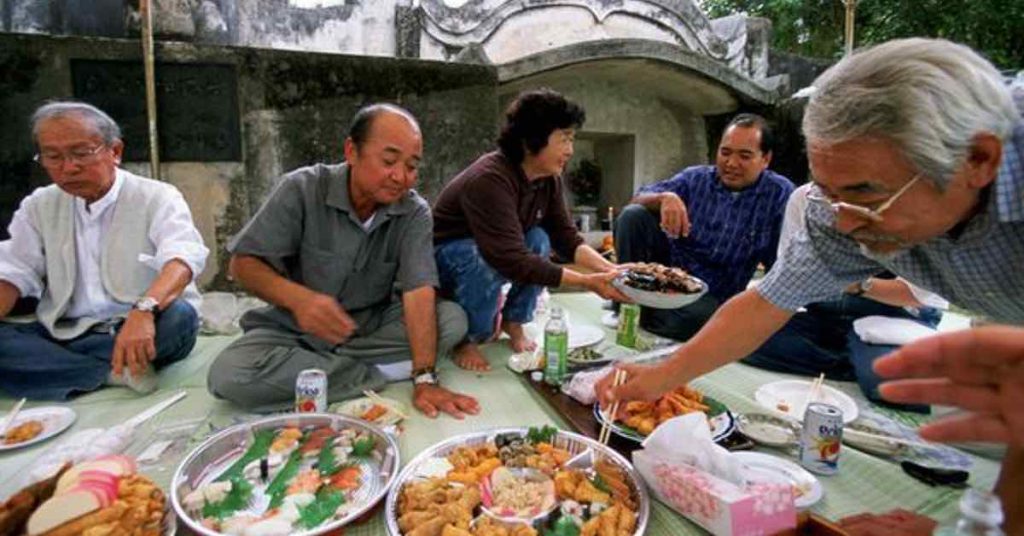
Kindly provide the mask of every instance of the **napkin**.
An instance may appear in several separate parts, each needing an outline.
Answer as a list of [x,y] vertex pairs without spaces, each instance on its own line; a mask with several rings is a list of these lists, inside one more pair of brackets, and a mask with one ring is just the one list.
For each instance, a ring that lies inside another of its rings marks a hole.
[[695,412],[673,418],[661,424],[642,443],[644,457],[675,465],[680,464],[690,465],[738,486],[746,485],[743,477],[744,465],[724,448],[714,443],[705,413]]
[[936,330],[912,320],[908,319],[879,316],[867,316],[854,321],[853,326],[854,330],[861,340],[870,344],[904,345],[929,336],[936,334]]

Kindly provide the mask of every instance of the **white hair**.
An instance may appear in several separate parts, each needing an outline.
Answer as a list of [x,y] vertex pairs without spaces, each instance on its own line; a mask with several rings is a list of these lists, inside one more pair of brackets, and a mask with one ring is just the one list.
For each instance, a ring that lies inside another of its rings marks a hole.
[[831,145],[861,137],[882,138],[892,141],[924,177],[943,190],[966,158],[975,136],[984,132],[991,133],[1005,142],[1019,118],[1010,93],[999,71],[990,63],[968,47],[939,39],[910,38],[892,41],[859,51],[845,58],[822,74],[814,83],[815,89],[806,108],[802,128],[808,143]]
[[38,128],[41,123],[46,120],[73,115],[87,120],[102,138],[105,144],[109,145],[115,141],[121,139],[121,131],[117,123],[107,114],[95,106],[86,103],[74,101],[51,101],[37,108],[30,119],[30,124],[33,141],[37,141]]

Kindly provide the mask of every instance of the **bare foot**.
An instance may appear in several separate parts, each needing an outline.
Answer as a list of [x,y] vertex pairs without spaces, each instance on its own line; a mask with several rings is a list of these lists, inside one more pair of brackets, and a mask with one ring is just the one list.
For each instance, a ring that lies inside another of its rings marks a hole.
[[454,348],[454,360],[457,366],[465,370],[481,372],[490,370],[490,364],[475,343],[467,342]]
[[536,342],[527,337],[521,324],[510,322],[502,322],[501,327],[502,331],[510,336],[508,343],[514,353],[529,352],[536,350],[537,346]]

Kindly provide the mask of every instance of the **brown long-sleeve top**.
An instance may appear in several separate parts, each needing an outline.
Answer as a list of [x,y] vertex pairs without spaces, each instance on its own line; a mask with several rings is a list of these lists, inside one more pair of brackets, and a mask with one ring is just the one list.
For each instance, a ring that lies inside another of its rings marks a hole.
[[561,280],[562,268],[531,252],[526,246],[524,233],[538,224],[549,236],[553,249],[565,258],[573,259],[576,248],[584,242],[569,217],[563,196],[560,177],[552,176],[529,181],[520,166],[512,164],[499,150],[482,156],[448,183],[438,197],[433,209],[435,245],[460,238],[473,238],[486,262],[510,281],[548,286],[558,286]]

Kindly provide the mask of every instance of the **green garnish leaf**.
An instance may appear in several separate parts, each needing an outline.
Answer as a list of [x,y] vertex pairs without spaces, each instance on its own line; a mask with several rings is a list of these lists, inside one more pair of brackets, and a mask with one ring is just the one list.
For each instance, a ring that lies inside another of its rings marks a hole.
[[299,524],[308,529],[316,527],[323,523],[326,520],[332,517],[340,506],[345,503],[345,496],[343,492],[324,486],[316,493],[316,499],[310,504],[300,508],[300,513]]
[[375,446],[375,442],[373,438],[367,437],[356,440],[353,444],[353,449],[350,456],[362,458],[367,457],[373,452]]
[[595,488],[605,493],[612,494],[612,491],[600,474],[596,474],[591,481]]
[[230,492],[220,501],[211,503],[207,503],[203,506],[202,513],[203,517],[210,518],[224,519],[237,511],[244,509],[247,505],[252,493],[253,486],[245,478],[237,477],[231,480],[232,487]]
[[552,443],[559,429],[546,425],[541,428],[531,427],[528,429],[527,438],[528,442],[534,445],[541,443]]
[[289,456],[287,461],[268,486],[265,492],[271,499],[269,508],[276,508],[280,506],[284,498],[289,484],[295,477],[299,471],[301,456],[297,448]]
[[554,524],[552,529],[546,529],[544,533],[545,536],[579,536],[580,532],[580,528],[574,523],[572,519],[566,516],[562,516]]
[[242,476],[242,472],[247,465],[253,461],[266,457],[275,436],[275,430],[265,429],[254,432],[254,441],[243,455],[222,474],[215,480],[218,481],[234,480]]
[[334,453],[333,448],[332,441],[328,440],[321,449],[318,456],[317,468],[322,476],[327,477],[332,475],[338,471],[341,467],[338,466],[337,459]]

